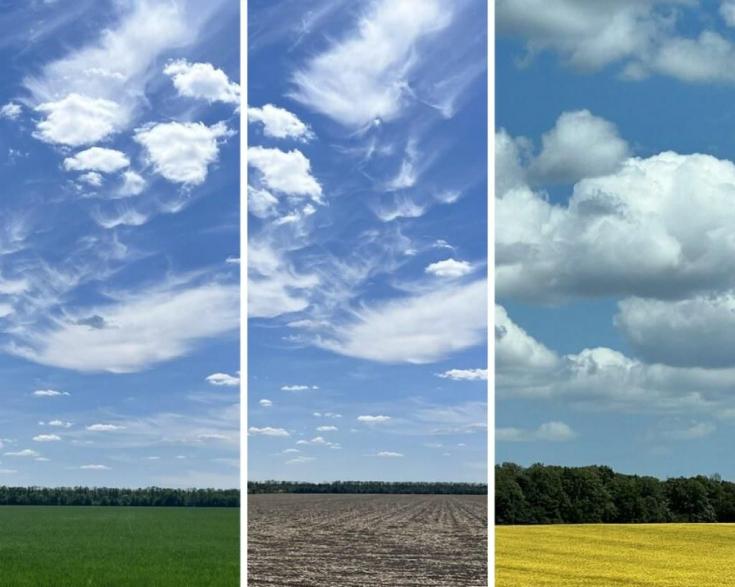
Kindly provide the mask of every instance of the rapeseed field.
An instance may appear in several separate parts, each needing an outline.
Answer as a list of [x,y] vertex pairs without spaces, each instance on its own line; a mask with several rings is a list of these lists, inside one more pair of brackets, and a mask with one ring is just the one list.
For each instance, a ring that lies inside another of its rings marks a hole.
[[735,524],[633,524],[627,525],[606,524],[605,525],[496,526],[496,586],[501,587],[579,586],[594,587],[621,586],[711,587],[735,585]]

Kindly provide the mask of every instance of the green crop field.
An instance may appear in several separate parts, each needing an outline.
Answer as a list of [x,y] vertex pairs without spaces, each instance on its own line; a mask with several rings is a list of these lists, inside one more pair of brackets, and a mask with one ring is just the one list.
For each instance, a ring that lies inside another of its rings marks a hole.
[[617,525],[598,525],[500,526],[496,527],[496,583],[497,587],[552,586],[587,586],[591,587],[624,586],[630,587],[643,586],[689,587],[694,586],[730,586],[734,584],[733,564],[735,560],[735,524],[653,524]]
[[33,506],[0,506],[0,587],[84,587],[209,586],[223,587],[239,585],[239,508],[196,508]]

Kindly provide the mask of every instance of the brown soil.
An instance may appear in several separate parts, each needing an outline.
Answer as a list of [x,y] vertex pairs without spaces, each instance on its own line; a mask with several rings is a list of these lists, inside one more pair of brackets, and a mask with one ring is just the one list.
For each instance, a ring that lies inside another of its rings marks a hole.
[[390,586],[395,587],[481,587],[487,584],[487,501],[485,496],[463,495],[405,495],[270,494],[248,496],[248,582],[249,586],[358,587]]

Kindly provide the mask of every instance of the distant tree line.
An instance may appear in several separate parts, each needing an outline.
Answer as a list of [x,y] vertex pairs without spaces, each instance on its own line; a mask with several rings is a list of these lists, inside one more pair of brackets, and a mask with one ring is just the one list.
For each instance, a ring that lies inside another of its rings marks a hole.
[[141,506],[172,507],[176,506],[191,507],[240,507],[240,493],[238,489],[174,489],[153,487],[138,489],[112,488],[66,487],[51,488],[39,487],[14,487],[0,486],[0,505],[55,505],[78,506]]
[[371,481],[341,481],[317,483],[282,481],[250,481],[248,485],[248,494],[279,493],[336,493],[377,494],[487,494],[487,485],[478,483],[448,482],[393,482]]
[[496,524],[614,523],[713,522],[735,522],[735,483],[721,480],[720,475],[670,478],[664,481],[654,477],[620,474],[605,466],[566,467],[537,464],[525,468],[513,463],[505,463],[495,467]]

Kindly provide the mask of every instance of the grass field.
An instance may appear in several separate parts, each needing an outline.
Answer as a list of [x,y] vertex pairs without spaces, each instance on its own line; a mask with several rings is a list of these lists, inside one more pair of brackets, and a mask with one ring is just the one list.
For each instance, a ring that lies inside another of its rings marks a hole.
[[482,587],[487,585],[487,498],[483,495],[425,495],[272,494],[248,496],[248,571],[250,587],[281,585],[308,587],[430,587]]
[[496,584],[500,587],[515,587],[552,585],[557,586],[663,586],[670,587],[687,586],[732,586],[735,582],[735,524],[652,524],[648,525],[563,525],[541,526],[496,526]]
[[239,508],[164,508],[41,506],[0,506],[0,586],[25,587],[129,587],[166,586],[189,587],[209,586],[224,587],[239,585]]

